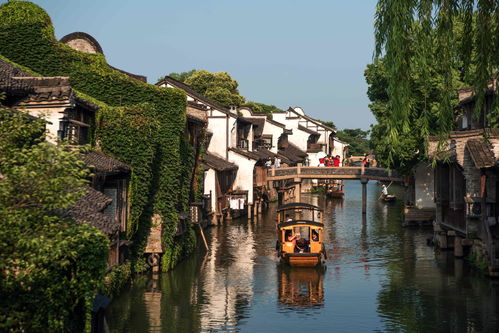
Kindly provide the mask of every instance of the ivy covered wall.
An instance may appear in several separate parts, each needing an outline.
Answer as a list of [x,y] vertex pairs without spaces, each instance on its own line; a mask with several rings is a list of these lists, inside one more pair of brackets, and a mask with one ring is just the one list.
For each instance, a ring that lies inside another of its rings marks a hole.
[[187,208],[189,196],[185,194],[193,166],[193,159],[188,157],[193,149],[189,143],[184,140],[186,97],[182,90],[156,87],[131,78],[109,67],[104,56],[100,54],[88,54],[74,50],[56,40],[51,20],[47,13],[41,8],[33,3],[22,1],[10,1],[0,6],[0,55],[43,76],[70,76],[73,89],[81,96],[100,106],[96,119],[95,131],[93,135],[94,144],[104,152],[119,159],[133,167],[131,185],[131,218],[129,223],[130,237],[134,242],[133,251],[135,258],[140,257],[144,248],[152,214],[158,214],[162,217],[164,230],[163,243],[165,251],[162,269],[167,270],[174,266],[180,258],[194,249],[195,238],[191,228],[182,236],[174,238],[178,217],[178,211]]

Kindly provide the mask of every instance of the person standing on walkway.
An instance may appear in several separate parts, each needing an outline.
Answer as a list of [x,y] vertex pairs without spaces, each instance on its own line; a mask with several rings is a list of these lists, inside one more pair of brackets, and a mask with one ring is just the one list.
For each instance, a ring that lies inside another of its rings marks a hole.
[[281,161],[279,157],[277,155],[274,160],[274,164],[275,168],[280,168]]

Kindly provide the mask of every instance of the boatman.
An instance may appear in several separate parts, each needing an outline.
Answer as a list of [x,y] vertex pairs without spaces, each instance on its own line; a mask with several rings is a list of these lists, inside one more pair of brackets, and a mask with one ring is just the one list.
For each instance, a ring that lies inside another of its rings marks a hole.
[[387,188],[385,184],[383,184],[382,187],[382,194],[384,197],[388,196],[388,192]]

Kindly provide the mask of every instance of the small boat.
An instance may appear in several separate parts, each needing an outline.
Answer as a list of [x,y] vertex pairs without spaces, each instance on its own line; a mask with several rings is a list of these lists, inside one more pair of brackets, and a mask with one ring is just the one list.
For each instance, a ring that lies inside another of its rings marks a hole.
[[[322,223],[323,215],[322,209],[313,205],[301,203],[294,203],[282,206],[278,211],[277,236],[276,250],[281,262],[285,263],[291,266],[306,267],[312,267],[324,264],[327,256],[323,242],[323,236],[324,224]],[[308,215],[308,219],[302,219],[299,215]],[[292,213],[295,218],[290,218]]]
[[392,202],[396,200],[396,196],[391,194],[387,194],[389,195],[381,195],[380,200],[387,202]]
[[326,195],[331,198],[343,198],[344,196],[344,184],[340,183],[333,183],[331,184],[327,184],[326,187]]
[[291,220],[295,219],[299,219],[323,222],[323,211],[320,207],[306,203],[297,202],[281,205],[277,210],[277,224]]

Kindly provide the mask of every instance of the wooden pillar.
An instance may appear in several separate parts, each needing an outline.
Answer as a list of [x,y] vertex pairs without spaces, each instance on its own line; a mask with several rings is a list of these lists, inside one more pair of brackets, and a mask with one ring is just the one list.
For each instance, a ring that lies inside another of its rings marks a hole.
[[252,219],[253,207],[253,203],[249,203],[248,201],[247,208],[247,217],[248,219]]
[[459,258],[463,257],[463,249],[462,238],[458,236],[455,236],[454,239],[454,256]]
[[301,202],[301,179],[299,178],[295,178],[295,202]]
[[362,178],[360,179],[362,186],[362,214],[366,214],[367,210],[367,184],[369,180],[366,178]]

